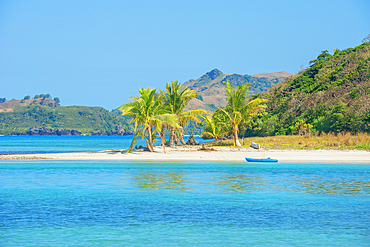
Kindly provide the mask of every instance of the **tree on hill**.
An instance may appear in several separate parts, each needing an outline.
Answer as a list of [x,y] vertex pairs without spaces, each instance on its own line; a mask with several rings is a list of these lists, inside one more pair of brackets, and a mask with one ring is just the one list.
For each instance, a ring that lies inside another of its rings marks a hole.
[[0,103],[2,103],[6,101],[6,98],[0,98]]
[[49,98],[51,98],[50,94],[40,94],[40,98],[44,99]]
[[31,98],[30,95],[28,95],[24,97],[24,100],[29,100]]
[[361,41],[364,43],[370,43],[370,34]]
[[41,95],[36,95],[35,94],[34,99],[43,98],[41,99],[51,98],[51,95],[49,94],[39,94]]

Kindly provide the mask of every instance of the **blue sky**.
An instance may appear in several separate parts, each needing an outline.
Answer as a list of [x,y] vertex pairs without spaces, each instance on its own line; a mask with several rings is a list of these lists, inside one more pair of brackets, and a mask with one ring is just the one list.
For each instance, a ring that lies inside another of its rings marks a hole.
[[48,94],[61,99],[62,105],[74,105],[101,106],[109,110],[114,109],[128,101],[128,97],[137,95],[139,87],[164,88],[166,82],[177,80],[184,82],[190,79],[196,79],[216,67],[224,73],[253,74],[265,72],[286,71],[292,73],[299,71],[301,65],[308,67],[308,61],[320,54],[322,50],[344,49],[361,44],[363,38],[370,34],[370,0],[349,1],[340,0],[332,1],[319,0],[303,1],[275,1],[271,0],[251,1],[247,0],[241,1],[174,1],[103,1],[83,0],[43,1],[39,0],[27,1],[10,1],[0,0],[0,97],[22,99],[25,95]]

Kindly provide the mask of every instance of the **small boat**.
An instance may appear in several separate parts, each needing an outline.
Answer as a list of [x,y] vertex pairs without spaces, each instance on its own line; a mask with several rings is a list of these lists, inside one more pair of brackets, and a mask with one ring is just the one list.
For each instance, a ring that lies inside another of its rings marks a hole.
[[249,158],[245,158],[247,162],[278,162],[278,161],[277,159],[265,158],[261,159]]

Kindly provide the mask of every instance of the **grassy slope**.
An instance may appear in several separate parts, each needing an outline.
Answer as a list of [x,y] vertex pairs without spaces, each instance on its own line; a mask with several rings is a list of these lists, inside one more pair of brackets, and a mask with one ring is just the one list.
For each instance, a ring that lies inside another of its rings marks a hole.
[[[195,90],[204,100],[195,99],[191,100],[188,105],[186,109],[204,109],[213,112],[219,107],[224,107],[226,104],[226,95],[224,89],[224,82],[229,79],[233,85],[245,84],[246,83],[251,83],[251,88],[250,86],[249,92],[251,95],[260,93],[266,90],[277,83],[285,80],[288,75],[293,75],[286,72],[270,73],[259,74],[254,76],[234,74],[224,74],[216,69],[209,72],[196,80],[190,80],[184,83],[181,87],[185,87],[187,86],[191,89]],[[216,73],[213,71],[217,71]]]
[[35,105],[41,105],[53,107],[59,106],[61,105],[57,103],[52,99],[48,98],[42,99],[44,98],[38,98],[38,99],[18,100],[9,100],[2,103],[0,103],[0,113],[3,112],[10,112],[14,111],[15,108],[24,106]]

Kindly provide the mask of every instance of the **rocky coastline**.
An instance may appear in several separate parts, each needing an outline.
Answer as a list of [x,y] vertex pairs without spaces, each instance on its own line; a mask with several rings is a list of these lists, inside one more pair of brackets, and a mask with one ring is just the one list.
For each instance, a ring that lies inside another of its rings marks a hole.
[[35,127],[31,127],[27,132],[23,133],[19,133],[18,135],[49,135],[68,136],[80,136],[81,134],[81,132],[76,130],[69,130],[60,128],[56,129],[47,128],[43,127],[39,128]]
[[131,133],[126,133],[124,129],[123,129],[121,125],[117,125],[114,130],[106,131],[107,132],[99,131],[94,132],[90,135],[97,136],[122,136],[130,134]]
[[[61,136],[81,136],[82,134],[80,131],[76,130],[70,130],[61,128],[55,129],[47,128],[43,127],[39,128],[35,127],[31,127],[27,132],[21,133],[16,134],[19,135],[29,135],[31,136],[36,135],[40,136],[40,135]],[[127,133],[121,128],[122,127],[117,125],[115,129],[108,132],[98,131],[91,133],[92,136],[120,136],[129,135],[133,133]]]

